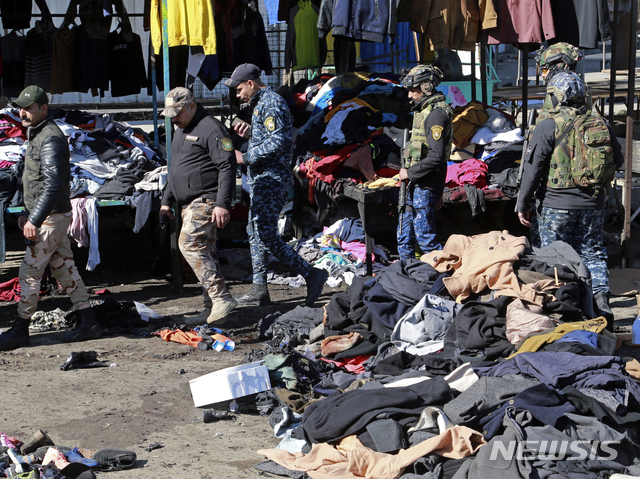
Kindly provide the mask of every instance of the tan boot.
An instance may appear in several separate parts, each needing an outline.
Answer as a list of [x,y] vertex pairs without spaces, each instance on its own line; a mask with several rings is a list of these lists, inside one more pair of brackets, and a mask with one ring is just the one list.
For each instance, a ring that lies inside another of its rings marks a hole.
[[205,307],[199,314],[191,316],[186,316],[182,319],[187,326],[194,326],[203,325],[206,323],[211,312],[211,309]]
[[224,318],[236,307],[238,303],[234,298],[230,297],[221,297],[213,300],[211,311],[207,319],[207,323],[211,324]]

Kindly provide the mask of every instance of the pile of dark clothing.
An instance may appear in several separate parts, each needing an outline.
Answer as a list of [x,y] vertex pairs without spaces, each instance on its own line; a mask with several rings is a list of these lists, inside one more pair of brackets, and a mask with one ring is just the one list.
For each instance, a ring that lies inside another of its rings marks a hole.
[[292,477],[328,478],[333,477],[417,478],[556,477],[603,478],[615,473],[635,475],[640,471],[638,424],[640,417],[640,362],[615,355],[616,341],[604,318],[595,316],[588,269],[568,244],[559,241],[544,248],[530,248],[526,239],[495,231],[474,237],[453,235],[443,249],[423,255],[422,260],[397,261],[372,278],[356,278],[346,291],[335,294],[320,312],[299,309],[285,315],[269,317],[261,335],[268,349],[263,357],[272,377],[272,389],[255,398],[237,399],[236,411],[270,414],[270,423],[282,441],[277,449],[257,451],[268,459],[256,466],[260,470]]

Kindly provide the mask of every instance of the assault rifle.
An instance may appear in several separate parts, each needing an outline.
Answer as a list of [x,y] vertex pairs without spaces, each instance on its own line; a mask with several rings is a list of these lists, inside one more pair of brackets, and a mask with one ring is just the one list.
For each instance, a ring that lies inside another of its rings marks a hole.
[[[400,180],[400,188],[398,204],[398,214],[400,225],[400,235],[403,231],[403,217],[406,206],[407,184],[407,180]],[[405,155],[407,150],[407,146],[408,140],[409,130],[405,128],[403,135],[403,147],[401,153],[401,161],[402,167],[406,167]]]

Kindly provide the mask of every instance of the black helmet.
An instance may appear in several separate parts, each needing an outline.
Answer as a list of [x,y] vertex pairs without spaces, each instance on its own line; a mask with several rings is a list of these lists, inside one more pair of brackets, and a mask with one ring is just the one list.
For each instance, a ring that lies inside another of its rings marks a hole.
[[402,80],[402,84],[406,87],[419,87],[425,83],[430,82],[433,88],[437,87],[443,79],[443,72],[438,67],[431,65],[419,65],[412,68]]
[[580,76],[573,72],[569,71],[559,71],[550,81],[547,87],[547,93],[555,96],[559,103],[563,105],[577,104],[584,103],[586,96],[586,87]]

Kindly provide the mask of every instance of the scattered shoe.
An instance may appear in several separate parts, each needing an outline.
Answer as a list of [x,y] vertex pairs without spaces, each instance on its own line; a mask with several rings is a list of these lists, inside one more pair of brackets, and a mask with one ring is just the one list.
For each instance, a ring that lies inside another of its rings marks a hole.
[[313,270],[309,276],[306,280],[307,286],[307,295],[305,301],[305,305],[310,308],[316,301],[321,294],[325,283],[329,276],[329,274],[326,270],[322,270],[317,268],[312,268]]
[[[7,468],[4,472],[6,475],[6,477],[27,477],[29,476],[25,473],[34,472],[29,464],[15,464]],[[35,478],[37,476],[31,476]]]
[[244,306],[262,306],[266,305],[271,304],[271,301],[267,285],[265,284],[253,284],[250,290],[241,297],[237,299],[238,304]]
[[74,330],[64,336],[63,341],[67,342],[86,341],[84,340],[96,339],[102,337],[103,331],[92,308],[88,308],[77,311],[77,315],[79,316],[79,320]]
[[206,321],[209,324],[214,323],[226,317],[238,304],[236,300],[231,297],[224,297],[213,300],[211,311]]
[[132,451],[105,448],[97,451],[93,454],[92,458],[100,463],[102,467],[102,470],[112,471],[117,470],[128,469],[134,466],[137,458],[136,453]]
[[203,325],[206,323],[209,316],[211,312],[211,308],[204,308],[199,314],[195,315],[187,316],[183,317],[184,323],[188,326],[192,326]]
[[32,465],[40,462],[39,458],[33,454],[25,455],[19,455],[17,450],[11,448],[7,450],[7,454],[15,465],[23,464]]
[[235,416],[228,411],[224,410],[208,409],[203,410],[203,423],[210,423],[215,421],[224,420],[235,420],[237,416]]
[[40,429],[34,433],[32,437],[24,443],[21,449],[22,454],[26,455],[30,454],[34,452],[39,448],[43,446],[55,446],[54,441],[50,438],[45,430]]
[[1,333],[0,334],[0,351],[7,351],[14,350],[18,348],[28,346],[30,345],[29,330],[30,319],[22,318],[18,316],[14,322],[11,328]]

